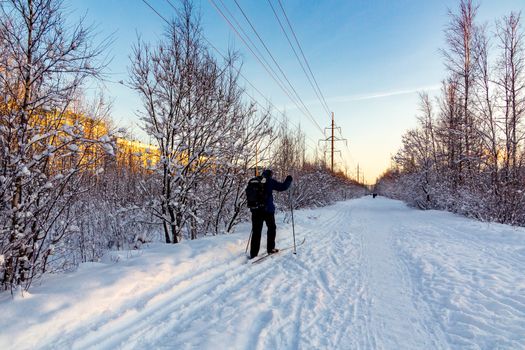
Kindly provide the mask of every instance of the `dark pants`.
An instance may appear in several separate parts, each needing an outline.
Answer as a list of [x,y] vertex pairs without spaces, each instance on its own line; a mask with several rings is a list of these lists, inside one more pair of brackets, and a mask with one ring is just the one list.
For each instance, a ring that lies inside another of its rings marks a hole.
[[250,254],[252,258],[258,255],[260,247],[261,234],[263,226],[263,222],[265,222],[267,227],[267,252],[272,251],[275,247],[276,229],[275,218],[274,213],[270,213],[263,211],[252,211],[252,234]]

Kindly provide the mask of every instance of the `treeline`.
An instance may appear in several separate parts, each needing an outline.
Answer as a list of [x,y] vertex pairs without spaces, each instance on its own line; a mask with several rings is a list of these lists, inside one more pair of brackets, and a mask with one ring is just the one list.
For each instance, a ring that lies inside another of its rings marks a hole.
[[330,173],[320,160],[307,160],[304,133],[290,129],[286,121],[275,122],[269,109],[261,109],[246,97],[239,81],[239,62],[234,52],[220,60],[214,57],[203,40],[200,27],[190,2],[184,2],[178,18],[174,19],[157,43],[138,41],[131,56],[129,83],[143,103],[141,118],[143,129],[154,142],[153,147],[126,141],[124,131],[112,131],[108,106],[102,98],[95,103],[84,103],[86,83],[102,78],[106,63],[104,57],[111,38],[96,44],[92,29],[81,22],[72,27],[66,24],[62,2],[53,0],[10,0],[0,2],[0,282],[1,289],[29,288],[33,280],[44,273],[72,269],[82,262],[99,260],[107,250],[137,248],[145,242],[158,241],[173,243],[202,236],[229,233],[241,221],[248,217],[244,193],[247,180],[253,175],[256,158],[271,166],[277,178],[291,173],[295,179],[291,197],[284,195],[276,198],[283,208],[325,205],[335,200],[354,197],[364,193],[364,188],[340,175]]
[[448,74],[442,84],[441,95],[434,101],[425,93],[420,95],[420,110],[417,128],[409,131],[403,136],[401,148],[393,159],[395,166],[381,177],[377,184],[377,191],[385,195],[401,199],[415,206],[425,209],[435,208],[447,210],[484,220],[525,226],[525,150],[524,146],[525,126],[525,41],[521,13],[513,12],[490,24],[482,24],[477,21],[478,6],[470,0],[462,0],[456,12],[449,12],[450,21],[445,31],[446,46],[442,51]]

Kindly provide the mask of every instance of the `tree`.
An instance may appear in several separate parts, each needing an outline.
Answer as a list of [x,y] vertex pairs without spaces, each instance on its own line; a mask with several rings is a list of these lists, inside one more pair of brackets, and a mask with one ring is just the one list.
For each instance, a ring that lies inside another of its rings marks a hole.
[[482,147],[486,151],[484,155],[485,163],[488,167],[490,172],[492,192],[497,196],[499,191],[498,181],[500,149],[499,144],[499,129],[496,104],[497,98],[495,90],[492,83],[494,79],[493,75],[492,68],[489,62],[489,51],[490,47],[489,40],[486,33],[486,26],[482,26],[476,34],[474,51],[475,55],[474,61],[479,75],[475,85],[475,97],[474,110],[477,116],[479,123],[478,131],[481,137]]
[[196,238],[198,226],[204,223],[205,219],[199,216],[199,211],[205,207],[205,193],[201,193],[209,175],[220,169],[240,166],[227,162],[235,160],[228,155],[238,150],[245,159],[246,146],[253,144],[253,138],[264,136],[268,127],[264,117],[261,121],[263,132],[253,132],[254,105],[245,106],[241,96],[243,91],[238,84],[238,71],[235,67],[236,55],[230,54],[222,65],[211,56],[203,42],[199,20],[195,17],[192,5],[187,0],[183,5],[180,17],[171,22],[162,40],[153,47],[141,41],[134,48],[131,71],[131,83],[142,99],[144,106],[142,117],[145,131],[155,140],[160,152],[160,161],[154,169],[157,175],[150,180],[160,182],[160,193],[149,207],[162,224],[166,243],[177,243],[185,231],[191,239]]
[[[523,190],[525,175],[523,165],[525,132],[523,123],[525,110],[525,58],[524,35],[520,22],[520,15],[513,12],[496,23],[496,36],[499,52],[495,60],[490,58],[491,46],[486,25],[480,26],[475,23],[477,8],[470,0],[461,0],[458,13],[450,13],[450,23],[445,32],[448,47],[443,51],[448,74],[437,102],[439,107],[435,123],[432,117],[432,105],[428,99],[423,99],[423,114],[418,118],[420,122],[417,128],[406,133],[403,137],[402,147],[395,157],[395,167],[381,178],[377,187],[387,194],[423,208],[431,207],[449,210],[480,219],[521,225],[525,224],[525,194]],[[427,202],[423,206],[421,188],[427,196]]]
[[474,118],[472,111],[472,88],[477,75],[473,59],[474,39],[479,28],[475,23],[475,18],[477,14],[478,6],[473,4],[473,0],[460,0],[459,13],[448,12],[451,20],[445,32],[446,41],[448,45],[446,49],[442,50],[445,58],[445,65],[450,74],[452,79],[457,83],[457,89],[460,107],[458,111],[461,117],[461,128],[462,136],[460,152],[459,175],[461,182],[463,179],[464,171],[467,171],[467,177],[471,177],[473,168],[479,149],[477,143],[477,135]]
[[498,77],[496,83],[501,92],[502,117],[501,121],[503,132],[504,146],[500,197],[504,211],[502,215],[504,220],[513,223],[520,220],[520,213],[525,203],[525,197],[522,191],[524,181],[523,162],[523,145],[525,138],[525,132],[523,123],[525,112],[525,47],[524,34],[522,30],[520,14],[512,12],[509,16],[505,16],[502,21],[497,21],[497,38],[501,53],[497,62]]
[[525,135],[521,129],[525,112],[525,43],[524,34],[521,30],[521,15],[513,12],[497,23],[497,36],[501,53],[498,62],[499,78],[498,76],[497,83],[503,92],[503,101],[504,115],[503,126],[505,137],[505,152],[504,161],[506,176],[508,181],[515,181],[520,166],[519,162],[519,145],[524,142]]
[[264,158],[268,153],[273,140],[270,114],[270,110],[264,111],[257,116],[254,109],[254,104],[249,104],[250,110],[237,114],[245,116],[241,119],[225,121],[236,124],[235,133],[231,135],[236,142],[227,142],[230,146],[229,150],[224,150],[214,165],[214,173],[209,173],[206,182],[209,186],[206,191],[209,195],[203,201],[208,204],[204,210],[213,214],[210,223],[213,233],[230,232],[237,223],[243,218],[242,213],[246,211],[246,200],[245,195],[246,179],[253,176],[253,167],[256,161],[254,157]]
[[453,192],[459,187],[461,180],[461,155],[463,150],[461,120],[461,114],[459,111],[460,105],[458,102],[458,84],[456,80],[450,78],[448,81],[443,82],[442,95],[439,101],[439,113],[436,134],[437,139],[442,146],[444,160],[445,164],[443,164],[444,170],[442,173],[450,182],[449,186]]
[[78,94],[87,79],[99,77],[104,64],[100,59],[105,46],[105,42],[97,46],[92,45],[91,29],[85,27],[81,21],[74,27],[68,29],[62,16],[63,6],[62,1],[46,0],[10,0],[0,2],[0,50],[2,57],[0,64],[1,113],[0,130],[0,284],[7,289],[19,285],[28,288],[33,278],[46,270],[48,259],[64,237],[76,231],[75,218],[70,215],[71,202],[83,191],[82,178],[88,171],[93,171],[94,157],[86,157],[94,152],[94,148],[104,147],[111,152],[110,138],[100,134],[98,139],[88,138],[85,133],[86,120],[68,111],[74,96]]

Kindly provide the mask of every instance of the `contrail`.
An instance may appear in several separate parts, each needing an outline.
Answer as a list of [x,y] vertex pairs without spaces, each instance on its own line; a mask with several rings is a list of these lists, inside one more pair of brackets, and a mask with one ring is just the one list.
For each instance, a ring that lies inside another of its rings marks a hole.
[[[411,94],[423,91],[433,91],[441,89],[441,85],[437,84],[435,85],[431,85],[408,89],[389,91],[372,93],[353,95],[340,96],[330,97],[326,99],[328,103],[336,103],[356,101],[369,100],[401,95]],[[320,104],[318,100],[312,100],[306,102],[307,107],[314,106]],[[298,108],[294,105],[285,105],[283,109],[289,110],[293,110]]]
[[416,93],[422,91],[430,91],[439,90],[441,87],[441,85],[431,85],[427,86],[409,89],[372,93],[358,95],[354,95],[340,96],[328,98],[328,101],[337,103],[338,102],[359,101],[364,100],[375,99],[393,96],[409,94]]

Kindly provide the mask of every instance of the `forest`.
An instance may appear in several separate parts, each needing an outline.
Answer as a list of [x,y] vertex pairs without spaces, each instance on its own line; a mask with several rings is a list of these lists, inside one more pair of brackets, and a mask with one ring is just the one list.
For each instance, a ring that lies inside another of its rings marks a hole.
[[417,127],[406,132],[402,138],[402,146],[393,158],[393,166],[381,176],[376,185],[376,191],[386,196],[402,200],[418,208],[446,210],[482,220],[525,226],[525,35],[520,12],[513,12],[490,23],[480,23],[477,17],[479,6],[471,0],[461,0],[457,9],[449,11],[449,23],[444,31],[445,46],[440,50],[447,74],[442,81],[441,93],[435,97],[421,92]]
[[259,103],[248,96],[239,80],[241,63],[235,51],[216,58],[203,38],[198,15],[189,0],[185,2],[157,42],[146,42],[138,38],[133,48],[128,67],[129,78],[126,84],[132,88],[142,103],[141,127],[152,143],[140,142],[127,130],[115,125],[111,118],[111,105],[103,95],[94,98],[86,92],[87,83],[105,79],[111,37],[99,39],[93,26],[86,25],[82,19],[72,25],[66,24],[64,2],[54,0],[10,0],[0,2],[0,284],[3,290],[28,289],[33,281],[47,272],[72,271],[82,262],[99,261],[107,250],[136,249],[148,242],[176,243],[206,236],[232,233],[237,224],[249,218],[244,191],[248,180],[269,165],[279,180],[290,174],[295,178],[292,191],[275,198],[282,209],[322,206],[335,201],[363,195],[367,190],[361,185],[329,170],[321,149],[308,156],[302,129],[288,122],[285,115],[276,117],[273,106]]

